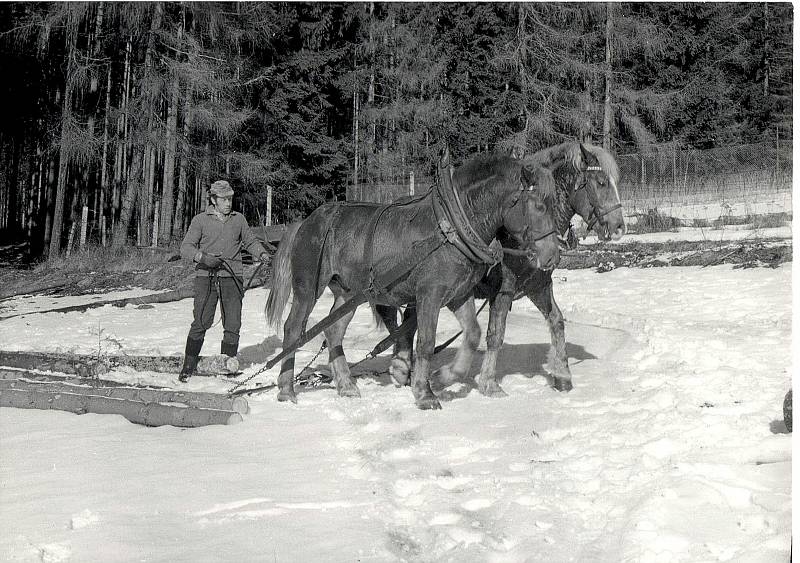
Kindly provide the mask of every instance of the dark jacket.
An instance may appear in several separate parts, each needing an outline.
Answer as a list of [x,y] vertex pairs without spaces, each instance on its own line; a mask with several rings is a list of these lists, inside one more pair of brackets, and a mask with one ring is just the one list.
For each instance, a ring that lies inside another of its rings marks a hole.
[[[196,254],[200,251],[225,259],[237,277],[243,277],[243,268],[241,254],[242,249],[246,250],[257,259],[266,250],[251,232],[245,218],[242,214],[233,211],[222,220],[217,214],[213,205],[209,205],[206,211],[197,215],[193,218],[180,248],[181,255],[186,259],[194,261]],[[197,276],[207,276],[211,273],[197,264]],[[223,266],[217,273],[221,276],[231,276]]]

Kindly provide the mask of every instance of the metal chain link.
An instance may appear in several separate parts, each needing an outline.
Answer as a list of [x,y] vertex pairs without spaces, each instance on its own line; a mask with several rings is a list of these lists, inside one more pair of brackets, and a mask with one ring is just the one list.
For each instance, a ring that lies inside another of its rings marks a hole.
[[[256,377],[269,370],[266,363],[265,365],[253,374],[241,381],[236,383],[228,392],[228,394],[234,393]],[[298,376],[311,366],[311,364],[315,362],[319,356],[327,347],[327,340],[324,340],[319,350],[303,369],[298,372]]]

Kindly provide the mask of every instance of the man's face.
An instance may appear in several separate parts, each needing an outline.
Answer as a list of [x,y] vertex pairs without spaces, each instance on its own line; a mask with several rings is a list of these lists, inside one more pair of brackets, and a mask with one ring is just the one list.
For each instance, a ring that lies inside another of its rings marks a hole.
[[232,209],[232,204],[233,196],[222,197],[218,196],[214,199],[215,203],[215,206],[218,211],[223,214],[226,215],[230,213]]

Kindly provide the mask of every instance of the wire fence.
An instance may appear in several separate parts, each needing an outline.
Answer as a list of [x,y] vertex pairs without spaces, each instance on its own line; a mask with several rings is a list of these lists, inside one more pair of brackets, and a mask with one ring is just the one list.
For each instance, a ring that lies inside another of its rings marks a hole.
[[[657,213],[678,218],[687,223],[697,220],[712,221],[724,216],[746,216],[779,213],[792,214],[792,142],[787,141],[724,147],[706,150],[682,149],[673,143],[648,147],[635,154],[618,155],[616,159],[619,166],[621,179],[619,187],[620,195],[626,215],[635,222],[637,217]],[[416,175],[411,170],[389,182],[348,186],[347,200],[388,203],[405,196],[425,193],[433,182],[433,177]]]
[[792,179],[792,147],[790,141],[724,147],[706,150],[682,149],[670,144],[650,147],[636,154],[619,155],[616,159],[621,172],[620,195],[627,214],[634,217],[656,212],[686,220],[699,219],[713,220],[725,215],[754,215],[774,213],[791,213]]

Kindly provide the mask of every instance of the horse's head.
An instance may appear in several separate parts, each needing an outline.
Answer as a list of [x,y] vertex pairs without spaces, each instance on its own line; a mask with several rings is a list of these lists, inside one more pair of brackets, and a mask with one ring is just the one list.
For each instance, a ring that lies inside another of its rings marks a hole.
[[614,175],[604,168],[596,155],[580,143],[580,162],[575,164],[579,171],[575,185],[570,194],[570,203],[573,209],[587,222],[589,230],[594,228],[599,238],[605,240],[611,239],[618,240],[625,234],[626,230],[621,204]]
[[547,270],[555,268],[560,258],[556,224],[554,217],[554,204],[555,182],[552,174],[547,168],[540,166],[523,166],[520,173],[520,188],[508,197],[503,215],[503,227],[524,249],[536,251],[536,268]]

